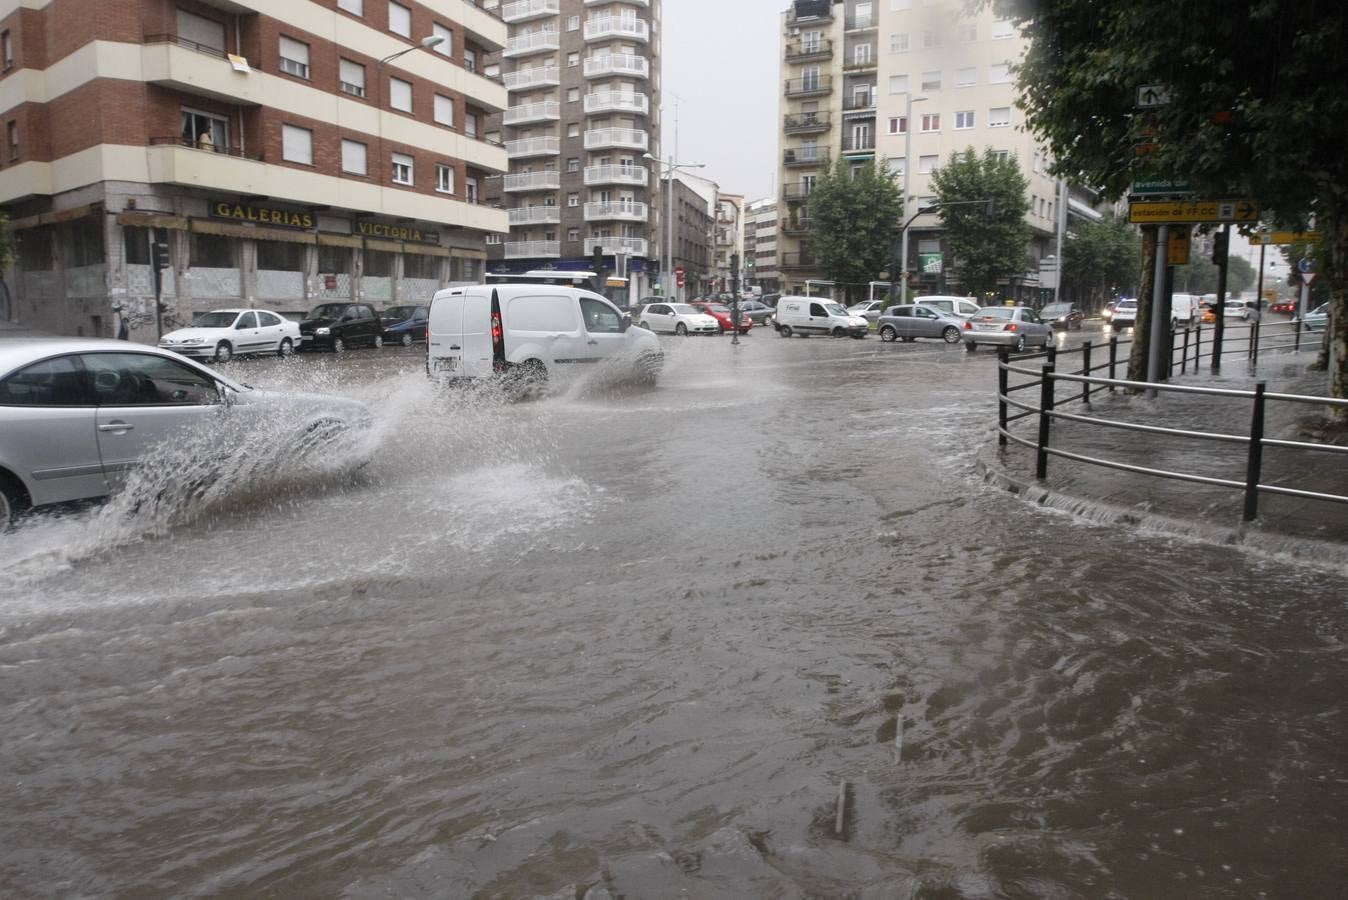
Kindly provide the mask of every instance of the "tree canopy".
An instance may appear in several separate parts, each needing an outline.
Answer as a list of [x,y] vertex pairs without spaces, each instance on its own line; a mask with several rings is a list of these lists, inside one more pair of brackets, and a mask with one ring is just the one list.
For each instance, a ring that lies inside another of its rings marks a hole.
[[1110,215],[1097,222],[1087,221],[1073,223],[1064,245],[1064,296],[1074,298],[1093,307],[1101,305],[1112,296],[1135,296],[1139,280],[1141,241],[1136,229],[1120,218]]
[[[978,297],[997,291],[998,281],[1024,273],[1028,266],[1026,247],[1031,231],[1024,219],[1029,209],[1028,184],[1014,156],[1001,156],[989,148],[980,155],[970,146],[964,151],[953,153],[946,165],[935,172],[931,184],[939,204],[960,204],[943,208],[941,214],[946,230],[945,236],[962,289]],[[991,212],[983,201],[993,201]]]
[[898,233],[901,211],[901,196],[893,175],[879,172],[871,160],[861,165],[854,176],[851,161],[840,158],[830,170],[819,177],[808,197],[807,215],[810,222],[810,243],[816,263],[827,278],[844,287],[850,297],[853,287],[875,280],[890,267],[894,237]]

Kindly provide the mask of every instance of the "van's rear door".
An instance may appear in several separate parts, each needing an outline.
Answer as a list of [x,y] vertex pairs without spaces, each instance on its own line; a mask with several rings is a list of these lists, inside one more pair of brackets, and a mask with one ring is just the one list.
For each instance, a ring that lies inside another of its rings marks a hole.
[[491,314],[491,298],[496,289],[489,287],[480,287],[467,290],[463,297],[462,354],[463,374],[469,377],[488,377],[494,373],[494,359]]
[[465,297],[460,293],[436,295],[432,301],[427,326],[428,374],[434,377],[463,377],[463,322]]

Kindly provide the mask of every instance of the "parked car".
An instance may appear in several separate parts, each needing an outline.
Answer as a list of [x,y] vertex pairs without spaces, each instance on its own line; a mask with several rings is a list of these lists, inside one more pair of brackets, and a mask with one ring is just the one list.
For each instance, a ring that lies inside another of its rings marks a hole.
[[756,324],[761,325],[775,313],[773,308],[757,300],[741,301],[740,308],[741,316],[748,319]]
[[673,333],[683,336],[691,334],[719,334],[722,328],[715,318],[688,304],[659,302],[642,307],[637,319],[640,326],[654,332]]
[[1128,327],[1134,327],[1137,313],[1137,300],[1133,298],[1123,298],[1118,301],[1114,308],[1111,320],[1111,325],[1116,332]]
[[972,317],[981,307],[974,301],[964,297],[937,295],[931,295],[914,298],[912,302],[916,305],[932,308],[947,314],[956,316],[962,319]]
[[[259,414],[265,408],[285,407],[278,417],[297,439],[320,434],[325,442],[353,429],[367,427],[373,420],[365,405],[340,398],[253,390],[172,351],[116,340],[98,339],[42,338],[0,340],[0,531],[24,509],[105,496],[119,489],[149,450],[185,428],[219,422],[221,417]],[[220,448],[223,454],[238,450],[232,445]]]
[[1084,313],[1072,303],[1055,303],[1046,305],[1039,311],[1040,319],[1055,329],[1074,330],[1081,330],[1084,317]]
[[1311,331],[1323,331],[1327,326],[1329,305],[1327,301],[1305,315],[1301,322],[1301,326],[1304,330]]
[[770,293],[766,293],[759,297],[758,300],[771,308],[775,309],[782,295],[778,292],[774,292]]
[[314,307],[300,324],[301,342],[299,349],[307,350],[326,349],[339,353],[351,347],[362,344],[377,348],[382,347],[384,340],[383,327],[380,319],[371,304],[343,302],[324,303]]
[[978,344],[991,344],[1011,347],[1013,351],[1020,352],[1032,343],[1046,349],[1053,341],[1053,329],[1041,321],[1033,309],[1022,306],[982,307],[975,316],[964,322],[964,341],[967,350],[974,351]]
[[[703,302],[694,302],[689,305],[702,312],[713,317],[717,322],[721,333],[733,330],[732,317],[732,309],[719,303]],[[747,333],[753,326],[752,320],[745,317],[741,309],[738,331],[742,334]]]
[[847,308],[847,312],[852,315],[861,316],[871,323],[876,323],[884,311],[886,301],[880,300],[870,300],[859,303]]
[[381,323],[384,329],[385,341],[399,343],[406,348],[417,341],[425,342],[429,307],[410,305],[392,307],[381,312]]
[[1293,300],[1279,300],[1270,306],[1270,311],[1278,313],[1291,314],[1296,314],[1298,307],[1298,303]]
[[159,341],[159,347],[192,358],[206,358],[225,363],[236,355],[265,354],[290,355],[300,340],[300,325],[269,311],[246,309],[221,309],[202,314],[196,317],[190,326],[167,333]]
[[824,299],[799,296],[783,296],[778,303],[774,317],[775,326],[780,336],[789,338],[794,334],[799,334],[803,337],[814,335],[850,336],[854,338],[863,338],[868,334],[870,326],[865,318],[849,314],[845,308],[835,302]]
[[889,307],[878,320],[878,332],[882,341],[889,342],[899,339],[909,343],[918,338],[932,338],[941,339],[950,344],[958,344],[962,338],[964,320],[957,316],[940,312],[928,307],[911,304]]

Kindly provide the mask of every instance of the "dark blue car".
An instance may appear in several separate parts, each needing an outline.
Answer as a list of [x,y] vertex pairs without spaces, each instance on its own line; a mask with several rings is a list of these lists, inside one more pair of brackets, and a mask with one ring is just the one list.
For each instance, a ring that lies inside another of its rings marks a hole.
[[409,305],[392,307],[380,313],[382,324],[384,328],[386,342],[399,344],[406,347],[417,341],[425,342],[428,317],[428,307]]

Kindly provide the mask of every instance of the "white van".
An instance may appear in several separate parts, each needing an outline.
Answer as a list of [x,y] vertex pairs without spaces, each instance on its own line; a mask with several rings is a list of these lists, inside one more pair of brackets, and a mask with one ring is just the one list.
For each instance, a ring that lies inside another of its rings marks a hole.
[[569,370],[582,370],[593,363],[629,364],[632,379],[653,383],[663,365],[663,355],[655,334],[631,324],[631,319],[603,297],[586,290],[556,285],[513,284],[460,287],[437,291],[431,302],[427,328],[428,374],[438,380],[478,379],[493,376],[512,376],[536,385]]
[[827,299],[788,295],[780,298],[777,303],[774,324],[780,336],[789,338],[793,333],[806,337],[816,334],[838,337],[849,335],[855,338],[864,338],[869,330],[869,323],[864,317],[852,314],[836,302]]
[[1171,303],[1171,317],[1172,329],[1185,326],[1191,326],[1197,325],[1202,312],[1201,305],[1204,295],[1195,295],[1184,293],[1173,293]]
[[965,319],[972,318],[980,308],[979,304],[966,297],[938,295],[911,298],[909,302],[917,306],[923,306],[935,309],[943,313]]

